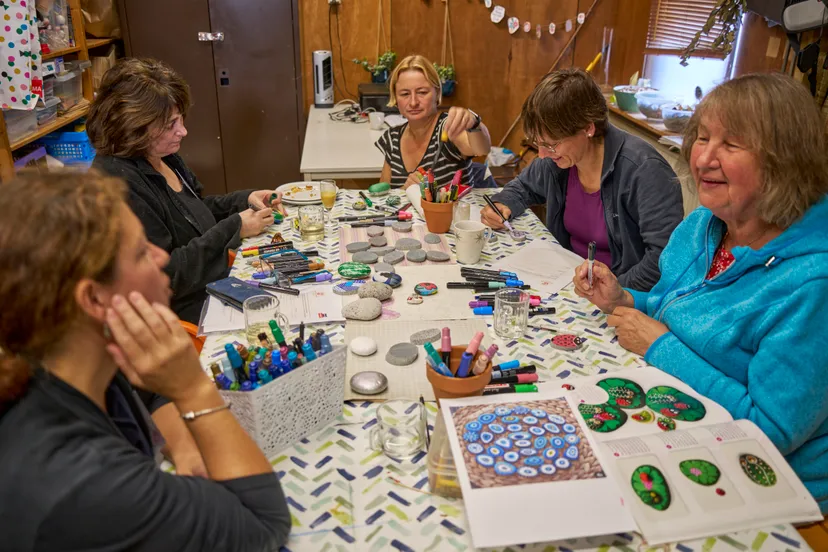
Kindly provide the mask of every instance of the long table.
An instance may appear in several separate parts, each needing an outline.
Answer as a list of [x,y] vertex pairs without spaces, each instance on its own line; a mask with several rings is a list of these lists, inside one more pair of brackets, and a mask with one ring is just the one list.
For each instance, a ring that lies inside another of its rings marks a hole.
[[[463,501],[429,494],[425,453],[408,462],[397,462],[370,448],[368,434],[375,420],[376,403],[347,401],[341,416],[333,425],[307,437],[270,460],[279,475],[292,512],[293,528],[287,548],[291,550],[349,550],[362,552],[386,550],[459,551],[473,549]],[[580,352],[563,354],[548,346],[550,333],[533,331],[523,338],[505,343],[491,335],[484,341],[499,343],[498,362],[516,358],[535,364],[544,386],[560,387],[563,382],[577,384],[577,378],[644,364],[640,357],[620,348],[601,311],[575,295],[570,286],[552,297],[557,313],[546,321],[589,339],[588,345]],[[675,544],[670,550],[689,552],[810,550],[790,524]],[[522,550],[551,552],[572,550],[601,552],[650,550],[638,534],[620,534],[526,546]],[[211,356],[222,350],[225,343],[245,340],[243,331],[207,335],[201,362],[208,364]],[[497,242],[486,246],[480,265],[488,266],[521,246],[502,233]],[[534,213],[528,212],[515,221],[516,228],[528,232],[533,240],[555,240]],[[337,233],[314,245],[328,266],[339,264],[339,242]],[[341,190],[332,216],[359,214],[350,207],[359,198],[354,190]],[[344,343],[344,324],[322,325],[334,344]],[[231,274],[247,280],[253,271],[239,254]],[[292,229],[291,218],[274,229],[280,231],[286,239],[299,240],[299,234]],[[468,201],[483,207],[482,190],[471,193]],[[431,427],[437,414],[436,403],[426,403]],[[268,238],[249,239],[247,245],[266,243]],[[555,523],[555,509],[549,511],[549,523]],[[449,244],[454,247],[454,237],[448,234]],[[651,550],[667,550],[660,546]]]

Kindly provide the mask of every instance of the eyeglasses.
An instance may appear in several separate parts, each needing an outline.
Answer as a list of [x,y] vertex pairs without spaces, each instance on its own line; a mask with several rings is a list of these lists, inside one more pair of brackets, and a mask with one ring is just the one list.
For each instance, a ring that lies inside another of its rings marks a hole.
[[541,149],[548,151],[553,154],[556,153],[556,148],[561,144],[563,140],[560,140],[551,145],[544,143],[539,143],[536,141],[532,142],[533,146],[540,150]]

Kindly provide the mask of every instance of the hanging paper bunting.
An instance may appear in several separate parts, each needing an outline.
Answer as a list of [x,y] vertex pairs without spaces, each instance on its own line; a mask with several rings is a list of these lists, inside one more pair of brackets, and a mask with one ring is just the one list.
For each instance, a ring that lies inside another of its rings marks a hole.
[[505,16],[505,8],[499,5],[494,7],[490,17],[493,23],[497,24],[501,22]]
[[508,28],[510,34],[513,34],[519,29],[520,25],[519,21],[517,17],[510,17],[507,22]]
[[585,19],[585,13],[582,12],[577,15],[577,23],[580,25],[584,23]]
[[535,35],[536,33],[536,38],[540,39],[542,35],[542,28],[540,24],[537,24],[536,26]]
[[567,33],[572,31],[573,25],[572,20],[570,19],[568,19],[565,24],[565,29]]
[[552,35],[554,35],[556,30],[556,25],[554,22],[549,24],[549,33]]
[[530,32],[531,28],[531,22],[527,21],[525,23],[524,21],[523,29],[525,33],[526,33]]
[[[507,27],[510,34],[515,34],[521,27],[525,33],[530,33],[534,24],[525,19],[522,24],[518,17],[514,16],[507,17],[505,6],[495,5],[490,14],[490,19],[494,24],[498,24],[505,18],[507,18]],[[584,25],[587,15],[583,12],[579,12],[574,20],[569,18],[563,22],[564,28],[567,33],[572,32],[576,21],[578,25]],[[535,24],[535,34],[538,39],[542,38],[544,25],[539,24]],[[557,29],[558,24],[554,22],[550,22],[547,27],[550,35],[554,35]],[[487,8],[491,8],[493,4],[493,0],[484,0],[484,4]]]
[[492,5],[492,0],[484,0],[484,4],[487,9],[491,9]]

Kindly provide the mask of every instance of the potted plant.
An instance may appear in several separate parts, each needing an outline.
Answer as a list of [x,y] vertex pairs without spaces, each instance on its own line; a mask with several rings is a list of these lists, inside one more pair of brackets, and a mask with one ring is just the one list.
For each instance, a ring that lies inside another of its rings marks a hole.
[[692,53],[697,49],[702,34],[707,35],[713,28],[717,22],[721,24],[721,28],[712,44],[712,49],[729,55],[734,45],[743,14],[747,9],[747,0],[720,0],[711,12],[703,28],[697,33],[682,53],[680,62],[682,66],[687,66]]
[[386,83],[389,77],[389,72],[393,67],[396,61],[397,55],[393,50],[388,50],[378,57],[377,64],[372,64],[368,62],[367,57],[360,60],[355,57],[352,61],[356,64],[360,65],[367,71],[372,74],[372,83]]
[[435,62],[434,66],[440,78],[442,87],[442,95],[445,97],[451,96],[455,90],[456,82],[455,78],[456,74],[455,69],[453,65],[441,66]]

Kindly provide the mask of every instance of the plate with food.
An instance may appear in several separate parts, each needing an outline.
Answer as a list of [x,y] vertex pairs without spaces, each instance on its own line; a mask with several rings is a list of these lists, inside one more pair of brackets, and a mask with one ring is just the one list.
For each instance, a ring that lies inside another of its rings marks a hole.
[[282,201],[287,204],[302,205],[321,203],[320,187],[320,183],[316,181],[301,181],[283,184],[275,190],[282,193]]

